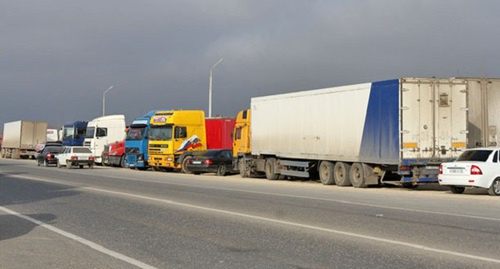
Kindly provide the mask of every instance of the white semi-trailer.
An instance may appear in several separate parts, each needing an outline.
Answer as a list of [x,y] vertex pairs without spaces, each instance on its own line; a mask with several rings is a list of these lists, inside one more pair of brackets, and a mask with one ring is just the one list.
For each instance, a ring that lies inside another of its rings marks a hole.
[[462,78],[467,81],[468,105],[468,148],[483,147],[496,147],[500,145],[500,139],[499,135],[500,129],[500,78]]
[[45,143],[47,138],[47,128],[48,124],[47,122],[29,121],[25,121],[21,120],[12,122],[4,123],[3,136],[2,149],[1,154],[3,158],[11,158],[15,159],[24,158],[32,158],[34,155],[36,145]]
[[384,179],[396,179],[408,187],[421,182],[436,182],[440,163],[455,159],[467,146],[467,89],[468,83],[467,79],[411,78],[402,78],[383,81],[252,98],[250,109],[239,113],[234,133],[234,153],[242,176],[260,172],[265,173],[268,179],[276,179],[281,176],[306,177],[318,176],[323,184],[351,185],[359,187],[380,183]]

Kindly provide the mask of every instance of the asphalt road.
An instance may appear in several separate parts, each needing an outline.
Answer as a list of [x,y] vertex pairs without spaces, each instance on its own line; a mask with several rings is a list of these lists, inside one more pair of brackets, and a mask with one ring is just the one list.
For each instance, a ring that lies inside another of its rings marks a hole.
[[436,186],[426,186],[411,190],[399,188],[379,188],[357,189],[349,187],[325,186],[311,181],[268,181],[264,179],[243,179],[238,176],[190,175],[100,167],[93,169],[74,169],[37,167],[34,160],[8,160],[0,159],[0,268],[500,268],[500,197],[488,196],[484,191],[468,190],[462,195],[457,195]]

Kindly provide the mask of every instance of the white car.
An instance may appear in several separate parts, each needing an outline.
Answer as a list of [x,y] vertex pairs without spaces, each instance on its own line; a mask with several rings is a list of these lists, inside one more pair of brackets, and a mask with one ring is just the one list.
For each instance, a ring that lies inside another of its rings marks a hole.
[[466,187],[474,187],[488,189],[488,194],[499,196],[500,194],[500,148],[477,148],[464,151],[454,162],[442,163],[440,166],[438,179],[440,185],[449,186],[452,193],[463,193]]
[[63,151],[57,155],[58,161],[57,165],[59,168],[65,165],[68,169],[74,166],[78,166],[78,167],[82,168],[87,165],[89,168],[93,168],[94,164],[95,157],[93,156],[92,152],[88,147],[76,146],[67,146],[69,147],[64,147]]

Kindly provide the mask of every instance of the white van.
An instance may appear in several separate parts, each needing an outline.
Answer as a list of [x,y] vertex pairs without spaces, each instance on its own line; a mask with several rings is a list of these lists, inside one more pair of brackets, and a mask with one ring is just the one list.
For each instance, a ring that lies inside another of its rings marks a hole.
[[125,136],[125,131],[126,127],[124,115],[110,115],[108,116],[99,117],[88,122],[84,143],[84,147],[89,147],[95,157],[95,163],[102,163],[102,155],[105,145],[118,141],[124,140]]

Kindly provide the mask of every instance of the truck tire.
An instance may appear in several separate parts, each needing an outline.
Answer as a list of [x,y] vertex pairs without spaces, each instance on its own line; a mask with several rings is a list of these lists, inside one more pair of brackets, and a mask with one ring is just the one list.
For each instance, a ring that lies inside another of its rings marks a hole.
[[265,170],[266,178],[269,180],[277,180],[279,176],[279,175],[275,173],[275,158],[268,158],[265,163]]
[[181,165],[181,169],[182,173],[189,174],[193,173],[192,172],[188,170],[187,165],[188,160],[189,160],[193,157],[191,156],[186,156],[183,160]]
[[249,171],[247,169],[246,160],[245,158],[241,158],[242,159],[239,159],[238,169],[239,167],[240,176],[243,178],[245,178],[249,176]]
[[332,162],[328,161],[323,161],[320,163],[319,170],[319,176],[320,180],[323,185],[331,185],[335,183],[334,176],[334,165]]
[[351,180],[349,175],[351,167],[349,164],[342,162],[336,162],[334,167],[334,171],[333,175],[334,175],[335,184],[339,186],[351,186]]
[[500,196],[500,178],[496,178],[492,183],[492,184],[488,190],[488,193],[489,195]]
[[120,159],[120,167],[125,168],[126,168],[126,164],[125,155],[122,155]]
[[365,182],[365,176],[363,166],[361,163],[354,163],[351,167],[349,172],[350,180],[352,184],[355,188],[363,188],[367,186]]

